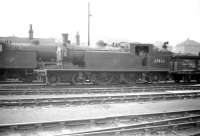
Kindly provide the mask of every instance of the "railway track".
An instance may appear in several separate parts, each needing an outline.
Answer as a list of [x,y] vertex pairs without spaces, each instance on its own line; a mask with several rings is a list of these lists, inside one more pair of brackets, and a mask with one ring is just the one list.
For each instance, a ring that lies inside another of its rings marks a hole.
[[[192,128],[197,127],[195,128],[200,128],[200,116],[193,116],[189,117],[185,117],[173,119],[169,119],[147,123],[143,123],[138,125],[130,125],[121,127],[117,127],[109,129],[105,129],[94,131],[89,131],[78,133],[64,135],[67,136],[89,136],[112,136],[126,135],[130,136],[140,134],[145,135],[159,132],[163,134],[167,133],[170,131],[172,131],[172,133],[178,133],[175,131],[178,131],[180,129]],[[63,136],[63,133],[62,135]]]
[[192,92],[188,91],[182,92],[184,91],[175,91],[177,92],[170,91],[172,92],[148,93],[121,93],[115,94],[117,93],[111,94],[88,94],[82,95],[84,94],[76,95],[62,95],[56,96],[58,95],[48,95],[44,96],[40,95],[30,96],[25,95],[23,96],[1,97],[0,100],[0,106],[32,106],[53,105],[67,105],[71,106],[72,105],[93,104],[115,103],[135,102],[156,101],[168,100],[185,99],[191,99],[200,98],[200,92],[198,91],[194,91]]
[[[67,120],[48,122],[32,122],[24,123],[2,124],[0,126],[0,134],[2,135],[6,133],[8,135],[13,133],[15,134],[19,134],[26,133],[24,134],[35,133],[33,134],[46,133],[51,132],[51,135],[63,136],[65,135],[76,136],[105,135],[118,135],[126,135],[156,133],[161,132],[165,133],[173,130],[174,132],[180,129],[184,129],[192,127],[195,128],[200,128],[200,110],[192,110],[190,111],[183,111],[171,112],[151,114],[135,115],[118,116],[114,116],[99,118],[93,118],[81,120]],[[52,130],[56,131],[55,134],[52,134]]]
[[86,94],[109,93],[124,93],[143,92],[160,92],[170,90],[200,90],[200,86],[181,85],[173,85],[171,86],[152,86],[134,87],[100,87],[92,88],[94,87],[72,88],[71,87],[65,88],[67,87],[61,88],[54,88],[50,87],[46,88],[45,87],[39,88],[30,87],[24,88],[0,88],[0,95],[32,95],[36,94],[40,95],[43,94],[81,94],[88,93]]

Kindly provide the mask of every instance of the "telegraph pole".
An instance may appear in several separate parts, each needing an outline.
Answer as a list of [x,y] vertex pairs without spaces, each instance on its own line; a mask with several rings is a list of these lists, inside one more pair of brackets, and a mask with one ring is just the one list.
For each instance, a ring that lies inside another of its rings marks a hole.
[[90,15],[91,17],[90,10],[90,3],[88,3],[88,46],[90,46]]

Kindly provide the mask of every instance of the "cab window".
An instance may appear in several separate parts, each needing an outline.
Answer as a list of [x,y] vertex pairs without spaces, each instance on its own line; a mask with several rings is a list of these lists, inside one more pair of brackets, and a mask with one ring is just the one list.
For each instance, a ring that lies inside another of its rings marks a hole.
[[146,56],[149,52],[149,47],[147,46],[136,46],[135,49],[135,54],[138,56]]

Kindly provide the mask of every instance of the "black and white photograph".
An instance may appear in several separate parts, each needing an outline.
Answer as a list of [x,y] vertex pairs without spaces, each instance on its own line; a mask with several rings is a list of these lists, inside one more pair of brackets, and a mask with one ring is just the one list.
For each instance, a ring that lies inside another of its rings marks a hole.
[[200,0],[0,0],[0,136],[200,136]]

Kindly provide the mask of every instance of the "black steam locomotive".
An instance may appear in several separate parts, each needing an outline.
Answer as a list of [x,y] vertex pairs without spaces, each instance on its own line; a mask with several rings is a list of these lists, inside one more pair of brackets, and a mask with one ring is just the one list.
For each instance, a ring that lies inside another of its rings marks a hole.
[[58,66],[52,65],[47,65],[43,70],[38,70],[45,78],[47,83],[64,82],[70,82],[74,84],[84,83],[86,81],[92,82],[97,84],[101,84],[122,83],[131,83],[140,82],[148,80],[158,81],[161,80],[167,80],[170,66],[169,64],[172,53],[167,51],[156,51],[153,49],[153,45],[149,44],[141,44],[129,43],[129,50],[124,51],[118,50],[120,51],[107,50],[85,49],[78,48],[67,46],[61,47],[62,49],[57,48],[57,53],[59,54],[59,50],[61,50],[60,56],[56,57],[61,59],[57,62],[61,64],[56,65]]

